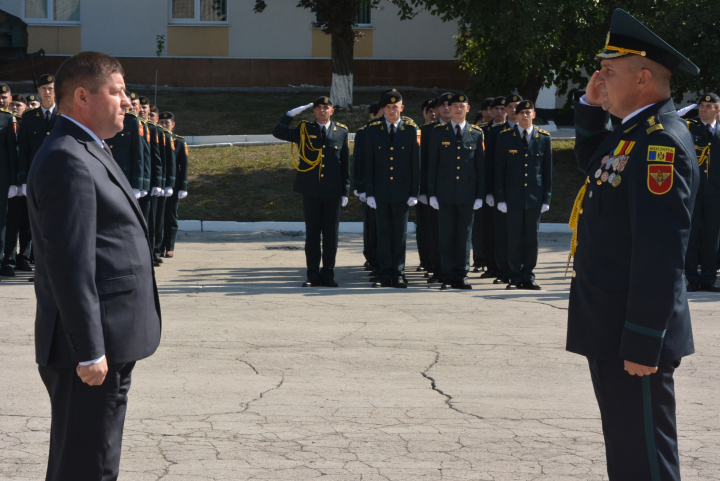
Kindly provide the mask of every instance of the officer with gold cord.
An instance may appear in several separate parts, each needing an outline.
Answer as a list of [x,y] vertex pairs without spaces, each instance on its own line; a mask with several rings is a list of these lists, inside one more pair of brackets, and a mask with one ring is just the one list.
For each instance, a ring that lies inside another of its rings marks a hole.
[[[622,9],[614,12],[606,46],[596,57],[602,68],[591,76],[585,95],[580,94],[575,102],[576,152],[578,167],[588,175],[574,206],[570,224],[575,231],[570,249],[574,258],[568,315],[567,350],[587,357],[601,418],[610,481],[680,481],[680,476],[673,374],[684,356],[694,353],[692,330],[683,270],[700,173],[693,138],[671,99],[671,78],[678,70],[696,76],[700,69]],[[610,113],[624,120],[611,131]]]
[[[334,110],[332,101],[323,95],[310,104],[291,110],[284,115],[273,131],[273,136],[281,140],[292,142],[291,153],[293,163],[298,171],[294,185],[294,191],[303,195],[303,205],[306,227],[306,238],[305,249],[307,269],[307,280],[302,287],[339,287],[334,278],[334,269],[338,243],[340,209],[347,205],[350,189],[349,140],[347,127],[331,120]],[[290,125],[296,115],[312,107],[316,122],[301,121],[292,129]]]

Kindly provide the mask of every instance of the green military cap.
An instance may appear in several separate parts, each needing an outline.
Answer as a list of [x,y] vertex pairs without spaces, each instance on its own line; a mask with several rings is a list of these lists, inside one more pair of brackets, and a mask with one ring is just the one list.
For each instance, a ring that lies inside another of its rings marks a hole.
[[522,97],[516,94],[515,94],[505,97],[506,101],[506,103],[510,103],[519,102],[523,100]]
[[533,102],[528,100],[524,100],[517,104],[516,108],[515,109],[515,113],[518,114],[523,110],[534,109],[535,107]]
[[14,94],[16,95],[12,95],[12,101],[15,102],[21,102],[27,104],[26,100],[24,96],[20,94]]
[[436,103],[437,101],[437,106],[442,106],[445,102],[449,102],[453,95],[451,92],[446,92],[437,98]]
[[452,105],[454,103],[464,103],[468,102],[468,98],[464,93],[460,92],[460,93],[453,94],[449,100],[448,101],[448,105]]
[[436,104],[436,99],[426,99],[423,103],[421,108],[423,112],[427,109],[430,109],[435,108]]
[[381,102],[385,95],[391,92],[395,92],[396,93],[398,92],[397,89],[393,88],[389,89],[385,89],[387,90],[383,91],[380,97],[380,100]]
[[0,93],[5,94],[3,93],[7,93],[11,91],[8,85],[4,83],[0,83]]
[[383,108],[390,104],[394,104],[398,102],[402,101],[402,95],[398,91],[393,89],[395,91],[390,91],[385,94],[382,99],[380,103],[380,107]]
[[160,114],[159,118],[163,120],[174,120],[174,116],[172,112],[167,112],[167,111]]
[[492,98],[485,98],[480,105],[480,110],[484,110],[489,107],[490,107],[494,99]]
[[490,106],[492,108],[500,106],[504,107],[507,103],[507,101],[505,97],[497,97],[495,98],[494,98]]
[[40,100],[37,95],[33,94],[31,94],[25,99],[29,102],[40,102]]
[[53,75],[47,74],[43,74],[40,78],[37,83],[37,87],[41,87],[55,82],[55,79]]
[[151,105],[149,111],[152,112],[157,113],[158,111],[158,110],[157,106],[153,105]]
[[379,113],[380,109],[380,103],[378,102],[373,102],[369,107],[369,113],[373,115],[377,115]]
[[604,50],[597,54],[596,60],[619,58],[631,55],[639,55],[654,61],[667,68],[673,73],[679,70],[694,75],[699,74],[699,68],[631,15],[622,9],[616,9],[613,15]]
[[137,98],[139,99],[141,105],[148,105],[149,103],[149,101],[147,97],[141,96]]
[[128,94],[128,97],[132,100],[136,100],[138,97],[136,93],[132,92]]
[[326,96],[322,96],[318,98],[313,102],[313,108],[318,107],[316,106],[322,105],[333,106],[333,104],[330,98]]
[[705,102],[716,103],[720,103],[720,96],[714,93],[707,93],[703,95],[700,98],[698,103]]

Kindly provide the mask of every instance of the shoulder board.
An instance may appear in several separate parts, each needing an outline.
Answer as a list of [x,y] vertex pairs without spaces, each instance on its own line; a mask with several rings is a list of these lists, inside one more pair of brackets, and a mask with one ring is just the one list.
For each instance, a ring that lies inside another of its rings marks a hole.
[[479,130],[482,130],[482,127],[478,125],[472,124],[471,123],[471,127]]
[[184,137],[179,135],[176,135],[176,137],[184,140]]
[[537,129],[539,133],[545,135],[550,136],[550,133],[542,129],[539,128]]
[[336,123],[337,126],[346,130],[349,130],[348,127],[341,123],[337,122]]
[[661,123],[658,123],[658,121],[655,116],[651,116],[645,121],[646,133],[649,135],[653,133],[664,129]]
[[495,123],[497,124],[493,124],[491,128],[505,127],[505,124],[503,123]]
[[301,120],[298,123],[298,124],[307,123],[309,124],[312,123],[306,120]]
[[411,119],[409,118],[405,118],[405,124],[409,126],[416,127],[416,128],[418,127],[416,123]]
[[410,121],[414,123],[414,120],[412,118],[405,116],[401,116],[401,119],[406,122]]
[[138,116],[134,113],[130,111],[128,111],[124,114],[127,115],[133,116],[136,117]]
[[375,126],[380,125],[384,122],[380,121],[375,121],[370,123],[369,122],[368,126]]
[[157,123],[154,122],[150,120],[147,120],[146,122],[151,125],[153,126],[157,126]]
[[434,128],[438,128],[441,127],[448,125],[445,123],[439,123],[438,121],[437,125],[434,126]]
[[500,134],[508,132],[512,132],[514,131],[513,129],[508,127],[508,128],[505,129],[500,132]]
[[0,108],[0,111],[8,113],[13,113],[8,110],[4,108]]
[[357,132],[361,131],[365,129],[365,126],[362,126],[358,128],[357,131]]
[[692,118],[690,119],[686,119],[686,120],[689,126],[690,123],[697,124],[698,124],[699,120],[696,118]]

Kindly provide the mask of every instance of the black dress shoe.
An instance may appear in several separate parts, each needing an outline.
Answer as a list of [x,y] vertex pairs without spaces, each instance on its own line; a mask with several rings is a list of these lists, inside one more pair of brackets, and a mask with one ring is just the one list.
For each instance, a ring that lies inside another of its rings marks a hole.
[[416,272],[423,272],[427,270],[424,266],[420,265],[416,270]]
[[392,286],[396,288],[407,288],[407,284],[406,280],[405,280],[401,278],[397,279],[392,282]]
[[163,263],[163,262],[162,258],[158,255],[155,255],[154,258],[154,262],[159,263]]
[[365,268],[366,268],[370,267],[370,263],[366,261],[363,266]]
[[425,278],[429,278],[433,276],[432,272],[428,271],[427,271],[424,276]]
[[457,282],[453,284],[453,287],[457,289],[468,290],[472,290],[472,286],[469,284],[467,280],[462,280],[464,281]]
[[332,279],[329,279],[321,281],[322,286],[329,287],[338,287],[338,286],[337,282]]
[[372,287],[375,288],[382,288],[391,287],[392,283],[388,280],[381,280],[383,281],[378,281],[374,283],[373,283]]
[[18,262],[17,266],[13,270],[27,272],[32,272],[33,269],[27,261],[23,261],[25,262]]
[[509,281],[509,279],[500,277],[497,277],[493,282],[493,284],[507,284]]
[[14,269],[9,265],[5,265],[0,271],[0,275],[8,277],[13,277],[15,276]]
[[532,281],[526,281],[519,284],[518,287],[519,289],[528,290],[542,290],[542,289],[535,281],[531,280]]
[[453,287],[453,285],[448,283],[443,283],[440,289],[443,290],[451,290]]
[[369,282],[373,283],[377,281],[377,277],[370,277],[369,280]]
[[433,275],[429,279],[428,277],[427,283],[430,284],[441,283],[441,279]]
[[484,271],[484,267],[474,267],[472,271],[472,272],[477,273]]
[[28,277],[28,282],[34,282],[34,277],[30,277],[29,279]]
[[497,272],[491,270],[487,270],[479,277],[482,279],[496,278],[497,276]]
[[700,291],[708,292],[712,292],[716,293],[720,292],[720,288],[713,284],[701,284],[699,288]]
[[307,280],[307,281],[303,283],[302,287],[318,287],[322,285],[320,281],[313,281]]
[[364,267],[364,271],[368,271],[369,272],[373,271],[373,268],[371,266],[367,265]]
[[691,282],[687,284],[686,288],[687,292],[697,292],[700,288],[700,286],[698,284]]
[[519,284],[517,283],[511,282],[507,284],[506,289],[509,290],[515,290],[519,288]]

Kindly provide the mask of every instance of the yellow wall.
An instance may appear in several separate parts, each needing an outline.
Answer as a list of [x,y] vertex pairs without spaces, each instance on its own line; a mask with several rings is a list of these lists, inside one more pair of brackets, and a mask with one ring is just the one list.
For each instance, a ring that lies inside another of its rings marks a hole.
[[35,52],[40,49],[44,49],[46,54],[63,54],[72,55],[81,52],[81,27],[67,26],[28,26],[28,52]]
[[[319,29],[312,29],[312,56],[327,58],[331,57],[331,37],[323,32]],[[354,48],[354,58],[373,58],[373,29],[355,29],[355,31],[364,33],[365,37],[356,42]]]
[[225,57],[229,56],[229,26],[168,26],[167,49],[168,56],[202,56]]

